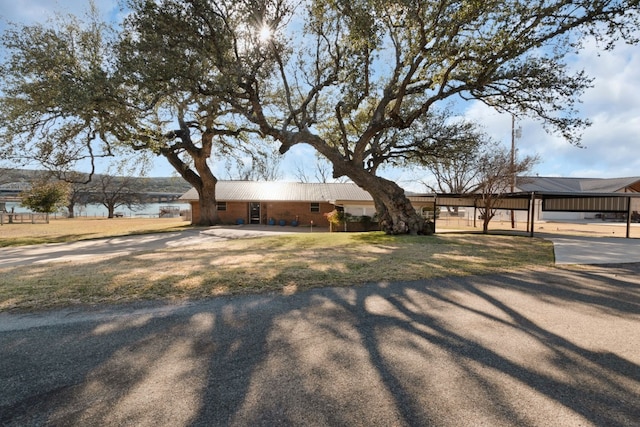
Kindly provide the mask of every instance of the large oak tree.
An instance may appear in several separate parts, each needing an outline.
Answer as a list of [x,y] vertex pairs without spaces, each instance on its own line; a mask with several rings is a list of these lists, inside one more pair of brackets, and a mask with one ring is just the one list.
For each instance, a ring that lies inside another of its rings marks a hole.
[[97,158],[112,156],[112,138],[105,131],[105,123],[111,122],[110,113],[117,105],[115,90],[109,79],[110,28],[98,19],[97,10],[92,8],[86,21],[72,16],[58,16],[43,25],[23,26],[12,25],[1,36],[3,62],[0,66],[0,159],[8,160],[12,166],[36,164],[59,174],[67,173],[85,162],[90,176],[95,172]]
[[[94,6],[85,20],[74,16],[60,16],[45,24],[12,27],[2,37],[6,59],[1,68],[2,93],[0,97],[0,158],[10,159],[13,164],[33,162],[64,176],[89,164],[89,178],[94,174],[98,158],[125,154],[127,160],[131,160],[131,150],[164,156],[178,173],[199,191],[200,216],[193,221],[199,225],[211,225],[217,223],[215,192],[216,179],[209,164],[212,155],[241,149],[250,150],[249,146],[243,143],[243,132],[228,118],[227,105],[221,103],[214,97],[201,95],[198,90],[197,79],[209,79],[206,55],[193,63],[188,46],[183,43],[181,32],[175,31],[176,19],[187,19],[169,5],[157,5],[152,2],[139,2],[132,11],[120,34],[100,19]],[[140,12],[150,20],[141,19]]]
[[[178,64],[166,59],[167,66],[176,66],[181,70],[197,67],[215,70],[210,79],[192,82],[203,95],[215,97],[258,128],[261,133],[280,141],[282,154],[297,144],[308,143],[332,163],[334,177],[347,176],[372,195],[384,229],[390,233],[421,233],[424,223],[398,185],[378,175],[379,166],[408,157],[435,154],[448,142],[458,144],[468,136],[456,132],[457,123],[440,120],[443,104],[455,100],[478,100],[503,111],[533,116],[574,143],[579,142],[579,130],[588,123],[576,114],[577,97],[592,84],[584,71],[573,72],[567,65],[568,56],[580,50],[586,37],[593,37],[607,50],[620,38],[633,42],[638,23],[638,2],[633,0],[599,1],[531,0],[474,1],[426,0],[343,0],[302,2],[296,11],[286,0],[222,0],[162,0],[159,4],[177,11],[171,38],[178,32],[193,60]],[[415,135],[417,123],[422,123],[419,138]],[[138,18],[151,19],[141,13]]]

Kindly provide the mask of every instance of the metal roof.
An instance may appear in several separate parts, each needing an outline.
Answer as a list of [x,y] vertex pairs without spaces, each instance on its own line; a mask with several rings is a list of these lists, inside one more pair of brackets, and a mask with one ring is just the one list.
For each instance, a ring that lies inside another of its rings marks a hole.
[[[369,193],[352,183],[307,183],[285,182],[231,181],[218,181],[216,188],[216,201],[289,201],[312,202],[372,202],[373,200]],[[614,178],[573,178],[551,177],[517,177],[517,186],[516,193],[507,196],[529,198],[528,194],[534,192],[539,195],[543,194],[547,197],[564,196],[583,197],[613,195],[623,193],[640,193],[640,177]],[[198,196],[196,190],[192,188],[178,199],[184,201],[198,201]],[[434,195],[407,193],[409,197],[430,196]]]
[[[372,202],[372,198],[369,193],[352,183],[305,183],[281,182],[234,181],[219,181],[216,185],[216,201],[286,201],[319,202],[352,201]],[[197,191],[192,188],[178,199],[184,201],[198,201]]]
[[612,178],[575,178],[553,177],[517,177],[516,185],[518,190],[523,192],[550,193],[608,193],[631,192],[640,192],[640,177]]

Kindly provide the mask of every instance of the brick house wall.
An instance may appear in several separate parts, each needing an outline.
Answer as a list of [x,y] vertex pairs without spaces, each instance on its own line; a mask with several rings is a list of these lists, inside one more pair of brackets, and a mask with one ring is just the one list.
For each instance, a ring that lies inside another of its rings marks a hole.
[[288,226],[294,220],[298,220],[299,225],[304,226],[309,226],[312,220],[315,226],[328,227],[329,223],[323,214],[333,211],[335,206],[327,202],[314,203],[313,206],[318,208],[316,212],[312,212],[312,203],[308,202],[262,202],[261,211],[263,221],[273,219],[278,223],[279,220],[285,220]]
[[[326,227],[330,226],[324,214],[334,210],[334,205],[327,202],[321,202],[313,204],[318,207],[318,212],[312,212],[312,202],[272,202],[260,202],[260,224],[264,225],[268,224],[269,219],[274,219],[277,225],[280,220],[285,220],[287,225],[290,225],[293,220],[297,219],[300,226],[309,226],[313,220],[314,226]],[[242,219],[246,225],[250,223],[250,211],[249,202],[226,202],[226,210],[218,210],[219,219],[222,224],[237,224],[238,219]],[[192,218],[199,218],[199,201],[191,201]]]
[[220,210],[220,201],[218,204],[218,213],[220,220],[221,224],[236,224],[239,218],[243,219],[245,223],[249,223],[248,219],[249,213],[248,203],[244,202],[226,202],[226,210]]

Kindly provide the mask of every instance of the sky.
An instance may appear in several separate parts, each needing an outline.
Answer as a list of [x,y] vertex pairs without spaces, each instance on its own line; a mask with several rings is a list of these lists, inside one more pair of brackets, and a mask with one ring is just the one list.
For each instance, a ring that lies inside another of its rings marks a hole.
[[[516,146],[520,155],[538,155],[541,161],[532,169],[531,175],[565,177],[585,177],[602,178],[640,176],[640,71],[640,47],[621,44],[612,52],[602,52],[593,44],[587,44],[585,49],[572,63],[573,68],[586,70],[587,74],[594,79],[593,87],[582,96],[580,110],[582,117],[592,120],[592,125],[584,131],[581,144],[584,148],[575,147],[559,136],[546,133],[541,124],[530,120],[517,120],[516,127],[521,128],[521,137],[516,140]],[[87,8],[88,0],[0,0],[0,31],[5,30],[7,21],[25,24],[45,21],[56,11],[81,15]],[[511,145],[511,116],[498,113],[480,103],[469,104],[464,114],[467,118],[477,121],[492,138],[504,144],[508,149]],[[315,164],[314,150],[307,146],[295,146],[283,159],[280,164],[282,180],[296,181],[296,168],[302,165]],[[422,172],[397,170],[393,169],[385,172],[386,177],[395,180],[408,190],[424,190],[419,181],[431,180]],[[95,0],[107,20],[121,15],[117,0]],[[149,173],[150,176],[172,176],[172,169],[165,159],[158,157]],[[222,164],[213,164],[214,173],[223,179],[227,178]]]

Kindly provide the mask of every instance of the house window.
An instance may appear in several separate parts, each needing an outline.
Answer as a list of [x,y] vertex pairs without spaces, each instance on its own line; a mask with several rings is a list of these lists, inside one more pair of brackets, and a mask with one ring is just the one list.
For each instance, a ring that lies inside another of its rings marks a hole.
[[310,212],[315,213],[319,213],[320,211],[320,203],[310,203]]
[[217,202],[217,211],[226,211],[227,209],[227,203],[225,202]]

